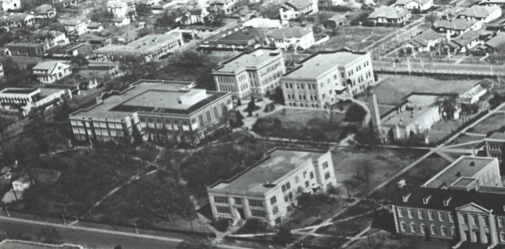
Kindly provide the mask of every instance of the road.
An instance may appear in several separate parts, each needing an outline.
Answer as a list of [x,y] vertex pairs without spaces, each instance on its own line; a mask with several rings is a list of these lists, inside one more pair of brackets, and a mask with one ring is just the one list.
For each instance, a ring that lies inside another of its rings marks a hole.
[[[41,229],[49,227],[55,228],[63,242],[78,244],[90,248],[101,248],[99,249],[113,248],[117,245],[121,245],[125,249],[155,249],[159,248],[168,249],[176,248],[177,244],[183,241],[184,239],[131,233],[110,230],[55,224],[38,221],[27,220],[0,216],[0,232],[22,233],[26,235],[37,235]],[[247,249],[244,247],[232,246],[226,245],[217,245],[217,248],[228,249]]]
[[374,60],[373,63],[376,72],[391,73],[401,73],[399,72],[418,74],[442,74],[465,75],[499,76],[505,76],[504,65],[467,64],[463,64],[432,62],[423,62],[403,61],[398,63],[394,63],[389,61],[380,61]]

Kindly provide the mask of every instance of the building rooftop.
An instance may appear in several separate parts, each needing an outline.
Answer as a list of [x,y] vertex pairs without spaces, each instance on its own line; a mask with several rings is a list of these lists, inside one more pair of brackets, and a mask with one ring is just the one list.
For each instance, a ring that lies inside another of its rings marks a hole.
[[388,6],[381,6],[373,11],[368,17],[369,18],[377,18],[396,19],[401,18],[406,16],[410,13],[409,11],[405,9]]
[[[455,161],[425,183],[424,182],[423,187],[434,188],[449,187],[458,182],[459,178],[465,178],[467,179],[476,177],[474,176],[492,162],[498,159],[494,158],[483,157],[469,156],[462,156]],[[461,182],[458,184],[461,185]]]
[[311,5],[311,0],[288,0],[285,4],[293,7],[297,10],[304,10],[302,9],[306,8]]
[[480,33],[476,31],[471,31],[464,33],[457,37],[451,40],[450,43],[453,43],[460,47],[463,47],[469,44],[473,41],[478,40],[480,36]]
[[501,11],[500,7],[481,6],[476,5],[463,9],[460,13],[459,11],[458,16],[465,16],[479,18],[485,18],[489,16],[492,13],[496,11]]
[[501,33],[499,33],[486,42],[486,45],[493,48],[497,48],[504,45],[505,43],[505,33],[499,32]]
[[490,136],[485,139],[486,140],[498,140],[505,141],[505,133],[500,131],[496,131],[494,132],[490,135]]
[[435,22],[434,25],[435,28],[443,28],[451,30],[466,30],[475,24],[478,21],[465,19],[461,19],[457,18],[459,19],[444,20],[440,20]]
[[249,68],[257,67],[265,63],[270,63],[272,58],[278,58],[282,54],[279,49],[265,48],[258,48],[254,50],[249,52],[244,52],[224,62],[223,62],[221,66],[215,69],[215,72],[231,72],[236,73],[245,70]]
[[67,65],[64,61],[45,61],[38,63],[34,68],[33,66],[33,70],[50,70],[54,68],[57,64],[61,63]]
[[353,62],[363,57],[369,55],[368,53],[355,52],[345,49],[340,50],[332,51],[320,51],[306,58],[297,64],[301,64],[292,70],[285,74],[285,77],[294,78],[306,78],[313,79],[318,77],[322,74],[338,66],[344,66]]
[[122,53],[144,53],[154,51],[172,42],[177,39],[181,39],[181,33],[177,32],[173,32],[169,34],[150,34],[140,38],[125,45],[111,44],[96,50],[97,53],[115,53],[113,52]]
[[284,28],[274,29],[267,33],[267,37],[271,37],[275,39],[294,38],[301,38],[308,34],[313,33],[312,28],[304,27],[288,27]]
[[396,1],[394,5],[406,5],[412,2],[419,3],[417,4],[423,5],[427,3],[432,0],[400,0]]
[[252,166],[228,180],[222,180],[210,186],[210,189],[236,193],[250,193],[263,194],[272,188],[278,181],[291,172],[317,159],[328,152],[325,151],[294,150],[286,149],[275,149],[269,152],[268,152],[266,157]]
[[20,47],[29,47],[34,48],[43,47],[44,45],[43,43],[31,42],[19,42],[15,43],[10,43],[5,46],[9,48]]
[[413,38],[411,42],[419,44],[423,46],[427,46],[431,41],[439,39],[445,36],[447,34],[438,33],[431,29],[430,29]]
[[261,39],[265,37],[264,33],[258,29],[252,28],[247,27],[242,29],[232,29],[223,31],[204,40],[204,42],[217,43],[230,43],[239,44],[246,43],[252,40],[257,39]]
[[0,93],[11,94],[27,94],[31,93],[35,91],[37,91],[37,89],[33,88],[6,88],[2,90],[1,89]]

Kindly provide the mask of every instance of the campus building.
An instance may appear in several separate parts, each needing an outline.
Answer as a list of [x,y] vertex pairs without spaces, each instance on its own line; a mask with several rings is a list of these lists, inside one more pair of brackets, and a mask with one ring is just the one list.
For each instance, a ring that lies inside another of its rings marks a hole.
[[267,153],[265,158],[228,180],[222,180],[212,185],[207,188],[211,208],[214,219],[228,219],[235,220],[255,218],[263,220],[271,225],[279,224],[289,211],[296,203],[297,196],[303,193],[314,193],[324,191],[337,184],[330,151],[293,150],[289,149],[274,149]]
[[505,141],[505,135],[503,132],[498,131],[494,132],[489,136],[485,138],[484,138],[486,154],[489,157],[493,157],[498,159],[501,164],[502,160],[503,152]]
[[225,92],[230,92],[240,99],[250,95],[264,95],[268,92],[273,93],[275,88],[279,86],[281,76],[286,72],[283,56],[281,51],[278,49],[259,48],[249,52],[244,52],[222,63],[220,67],[216,68],[212,73],[218,91]]
[[25,116],[27,116],[32,109],[45,108],[66,98],[70,98],[73,96],[68,89],[63,89],[41,88],[37,89],[31,88],[6,88],[0,91],[0,110],[4,113]]
[[203,89],[194,89],[194,83],[188,82],[169,82],[161,80],[141,80],[134,83],[127,89],[121,92],[112,92],[106,93],[99,99],[97,104],[87,108],[79,110],[73,113],[69,117],[75,139],[81,141],[93,141],[106,142],[110,141],[130,143],[138,139],[163,143],[180,143],[197,144],[208,135],[219,129],[228,126],[227,113],[233,106],[230,93],[216,92],[207,91]]
[[281,79],[281,84],[286,105],[290,106],[316,108],[327,108],[338,100],[338,97],[351,96],[362,92],[375,83],[371,58],[370,53],[352,51],[344,49],[333,51],[320,51],[304,59],[293,69],[285,74]]

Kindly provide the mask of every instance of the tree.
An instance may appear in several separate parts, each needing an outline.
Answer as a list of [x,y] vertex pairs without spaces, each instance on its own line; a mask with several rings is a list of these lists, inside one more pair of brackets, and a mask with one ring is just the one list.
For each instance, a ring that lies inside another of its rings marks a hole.
[[78,55],[73,57],[71,60],[71,65],[75,67],[87,67],[89,63],[88,59],[82,54],[78,54]]
[[280,9],[282,5],[277,3],[267,3],[260,6],[258,11],[261,16],[265,18],[273,19],[277,19],[279,16],[279,9]]
[[252,115],[252,111],[256,110],[257,109],[257,105],[256,107],[254,96],[252,96],[250,102],[249,102],[246,110],[248,111],[248,116],[251,117]]
[[108,9],[105,8],[95,8],[91,14],[90,19],[91,21],[96,22],[102,23],[107,22],[113,18],[114,17],[112,13],[106,10]]
[[373,167],[370,163],[369,161],[364,161],[363,163],[359,165],[356,169],[356,173],[355,177],[359,180],[365,183],[367,186],[370,185],[371,176],[373,175],[374,171],[375,171]]
[[174,28],[178,26],[178,23],[175,21],[178,16],[177,12],[175,11],[167,10],[169,11],[165,11],[162,17],[158,18],[156,21],[155,26],[163,27]]
[[281,87],[277,87],[275,90],[274,94],[271,95],[271,99],[276,103],[283,105],[285,104],[285,102],[283,94],[282,89]]
[[267,224],[263,221],[259,219],[255,218],[251,218],[253,219],[248,219],[240,231],[243,233],[252,233],[265,232],[267,229]]
[[294,237],[290,229],[284,226],[281,226],[278,232],[274,237],[273,240],[277,243],[284,245],[284,244],[288,244],[294,241]]
[[141,3],[137,3],[136,6],[136,10],[139,15],[144,16],[148,16],[152,14],[152,10],[151,6],[150,6],[146,4]]
[[432,27],[433,25],[437,19],[437,14],[434,12],[431,13],[425,16],[425,19],[426,23],[430,24]]
[[357,122],[361,122],[366,115],[367,114],[363,107],[355,103],[353,103],[348,109],[345,115],[345,119],[346,121]]
[[38,235],[40,241],[44,243],[48,243],[51,244],[56,243],[60,243],[61,239],[60,235],[59,234],[56,230],[55,228],[51,227],[40,228]]

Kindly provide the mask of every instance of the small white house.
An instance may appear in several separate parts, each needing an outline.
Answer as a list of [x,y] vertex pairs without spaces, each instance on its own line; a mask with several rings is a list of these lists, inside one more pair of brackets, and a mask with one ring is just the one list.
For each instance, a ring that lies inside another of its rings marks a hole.
[[21,9],[21,1],[19,0],[3,0],[2,5],[3,12],[4,11],[12,11]]
[[56,16],[56,11],[51,5],[47,4],[42,4],[34,9],[31,13],[38,19],[48,19],[52,18]]
[[87,27],[89,23],[89,21],[84,21],[76,19],[59,19],[58,22],[64,26],[67,33],[67,34],[72,35],[81,35],[88,32]]
[[304,50],[314,45],[315,41],[314,35],[312,29],[307,27],[286,27],[288,28],[273,29],[267,33],[267,45],[271,46],[272,41],[276,48],[280,48],[284,50],[293,49],[302,49]]
[[72,73],[71,66],[66,64],[62,61],[45,61],[37,64],[32,70],[33,74],[37,77],[38,81],[42,83],[48,84],[56,82],[56,81],[64,78]]
[[474,5],[474,6],[467,8],[463,9],[462,11],[457,14],[457,18],[480,21],[487,23],[488,23],[499,18],[502,14],[502,10],[500,7],[494,6],[480,6]]
[[28,176],[24,176],[12,182],[12,186],[14,191],[17,191],[22,192],[29,188],[30,188],[31,182],[30,178]]
[[428,10],[433,7],[433,0],[399,0],[393,5],[396,7],[407,9],[412,11],[421,12]]
[[128,6],[126,2],[113,0],[112,1],[108,1],[106,4],[107,11],[111,13],[113,16],[117,18],[122,17],[126,17],[128,12]]
[[289,0],[285,2],[279,10],[281,19],[283,22],[294,19],[304,16],[310,15],[319,12],[317,0]]

